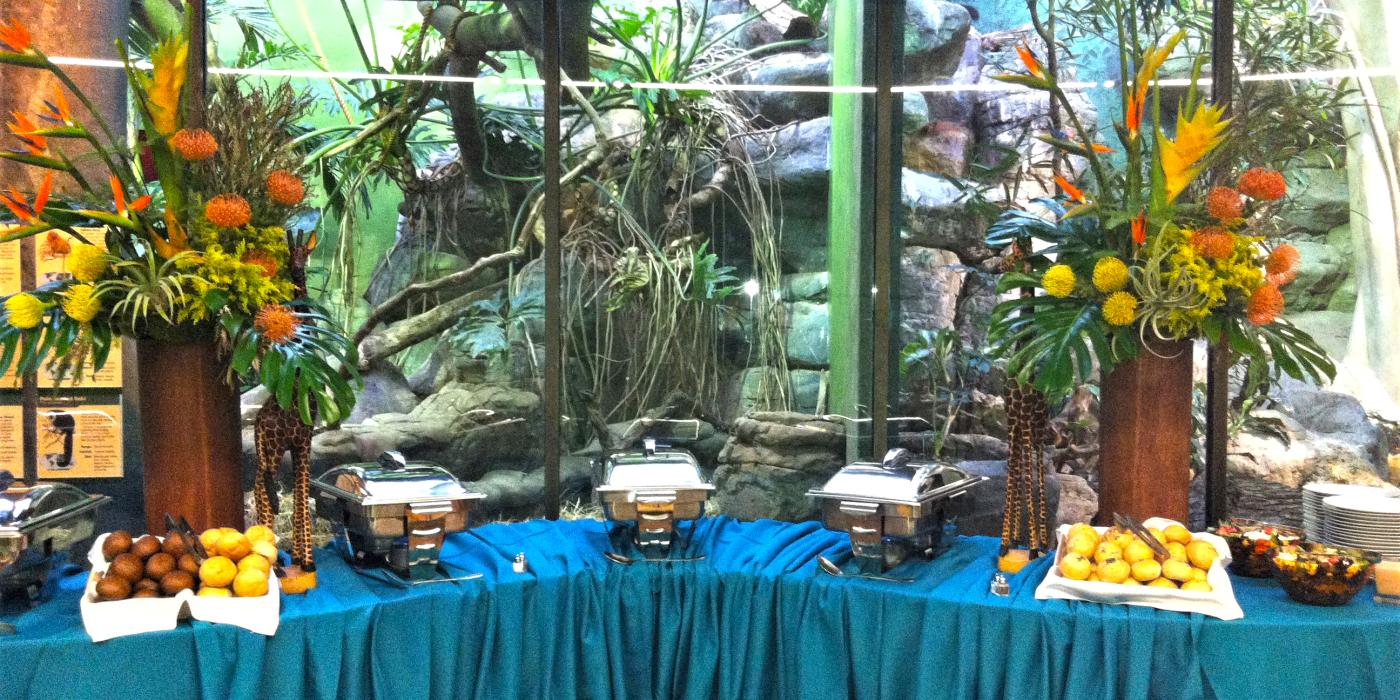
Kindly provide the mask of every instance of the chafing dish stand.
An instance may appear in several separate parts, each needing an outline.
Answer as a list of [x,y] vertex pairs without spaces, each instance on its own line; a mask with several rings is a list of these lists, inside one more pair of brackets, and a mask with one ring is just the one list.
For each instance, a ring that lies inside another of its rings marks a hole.
[[70,484],[51,482],[39,482],[29,485],[18,483],[9,471],[0,471],[0,592],[6,600],[19,599],[23,604],[32,605],[42,597],[48,573],[53,568],[71,564],[80,565],[96,534],[96,516],[98,508],[112,500],[106,496],[89,494]]
[[[645,561],[677,561],[686,557],[696,520],[703,517],[706,500],[715,487],[706,481],[694,456],[686,450],[659,445],[654,438],[644,438],[641,450],[627,450],[611,453],[594,461],[594,485],[606,517],[611,523],[610,536],[615,552],[609,554],[609,558],[620,563],[631,563],[631,559],[619,553],[635,548],[641,552]],[[679,548],[671,546],[678,533],[682,539]],[[687,527],[682,521],[692,521]]]
[[944,545],[945,528],[951,528],[954,517],[964,511],[962,495],[987,477],[971,476],[951,465],[913,460],[911,453],[902,447],[888,451],[881,463],[855,462],[841,469],[820,488],[810,490],[807,495],[820,501],[823,523],[827,528],[849,532],[855,569],[852,573],[868,575],[883,573],[911,556],[929,559],[937,555]]
[[313,480],[312,489],[318,513],[336,526],[338,544],[358,572],[401,585],[477,578],[481,575],[447,571],[438,558],[446,535],[467,529],[472,505],[486,495],[467,490],[457,478],[439,465],[407,462],[399,452],[385,452],[377,463],[350,464],[334,468]]

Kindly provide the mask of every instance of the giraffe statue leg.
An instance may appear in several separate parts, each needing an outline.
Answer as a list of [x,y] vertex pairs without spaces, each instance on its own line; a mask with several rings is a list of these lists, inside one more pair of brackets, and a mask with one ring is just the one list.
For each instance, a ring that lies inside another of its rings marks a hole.
[[255,452],[257,459],[257,471],[254,482],[254,497],[256,509],[257,524],[272,527],[274,523],[274,514],[270,494],[270,488],[274,487],[276,474],[280,457],[274,436],[269,434],[260,414],[255,424]]
[[311,457],[310,430],[299,423],[290,432],[288,441],[296,474],[293,509],[293,523],[292,566],[287,569],[287,575],[282,583],[284,592],[291,594],[302,593],[317,586],[317,582],[313,551],[310,506],[310,477]]

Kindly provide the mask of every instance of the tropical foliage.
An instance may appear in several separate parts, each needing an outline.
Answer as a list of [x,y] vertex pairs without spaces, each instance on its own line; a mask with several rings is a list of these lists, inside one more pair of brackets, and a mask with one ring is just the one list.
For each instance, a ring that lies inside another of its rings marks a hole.
[[[31,372],[47,362],[60,378],[103,367],[117,335],[156,339],[216,337],[230,350],[230,381],[265,383],[282,406],[306,420],[337,421],[353,407],[351,345],[324,314],[306,305],[305,265],[316,236],[283,228],[301,211],[306,192],[293,142],[295,125],[308,103],[290,90],[241,89],[217,82],[207,110],[207,130],[186,124],[189,27],[165,18],[144,35],[151,68],[140,67],[127,53],[126,72],[141,129],[134,143],[118,137],[63,70],[32,44],[28,30],[16,21],[0,21],[0,63],[48,72],[60,84],[37,115],[17,113],[7,127],[19,147],[0,156],[48,171],[32,200],[12,187],[0,200],[18,223],[0,234],[0,242],[44,234],[46,248],[61,252],[68,275],[38,289],[7,297],[0,326],[0,368]],[[98,191],[60,144],[75,141],[101,159],[107,180]],[[51,197],[55,176],[73,178],[83,195],[64,199]],[[70,96],[89,108],[95,129],[72,116]],[[90,240],[81,234],[97,228],[102,239]]]
[[[1182,30],[1153,45],[1138,45],[1139,7],[1131,4],[1120,7],[1113,23],[1126,79],[1120,86],[1124,119],[1114,127],[1116,143],[1102,143],[1082,123],[1054,73],[1025,45],[1019,49],[1026,73],[1000,76],[1000,80],[1047,93],[1065,114],[1074,131],[1044,139],[1085,168],[1084,181],[1056,178],[1060,196],[1037,201],[1037,211],[1010,210],[989,229],[989,244],[1010,249],[1013,267],[1000,282],[1000,291],[1020,293],[995,308],[990,334],[996,353],[1007,360],[1009,373],[1054,397],[1064,397],[1098,370],[1105,372],[1160,342],[1200,337],[1226,341],[1236,354],[1260,365],[1272,364],[1291,377],[1321,380],[1332,376],[1335,368],[1313,339],[1284,320],[1281,288],[1297,276],[1298,250],[1269,239],[1270,224],[1287,187],[1277,171],[1252,167],[1227,184],[1232,173],[1215,160],[1229,141],[1249,137],[1233,131],[1221,108],[1206,101],[1196,88],[1203,60],[1195,60],[1190,85],[1169,119],[1164,117],[1159,71],[1188,34]],[[1203,177],[1211,169],[1215,186]]]

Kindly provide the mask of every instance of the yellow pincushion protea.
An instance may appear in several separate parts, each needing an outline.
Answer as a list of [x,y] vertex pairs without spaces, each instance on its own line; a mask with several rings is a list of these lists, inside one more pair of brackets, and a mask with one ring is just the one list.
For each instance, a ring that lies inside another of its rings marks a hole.
[[101,312],[101,302],[92,284],[78,284],[72,286],[65,292],[62,307],[64,313],[73,319],[82,323],[89,323]]
[[1053,297],[1060,298],[1068,297],[1073,291],[1077,281],[1076,275],[1068,265],[1057,264],[1046,270],[1042,277],[1042,285],[1048,294]]
[[1103,303],[1102,310],[1104,318],[1110,325],[1119,326],[1126,326],[1135,322],[1138,299],[1129,292],[1118,291],[1110,295]]
[[11,326],[22,329],[32,329],[40,324],[47,306],[36,297],[27,293],[20,293],[12,296],[4,302],[8,322]]
[[88,283],[93,283],[105,273],[109,265],[109,260],[105,251],[98,246],[74,242],[67,263],[69,271],[79,282]]
[[1129,272],[1125,263],[1116,257],[1108,256],[1099,259],[1095,265],[1092,277],[1094,288],[1105,294],[1120,291],[1126,287],[1129,279]]

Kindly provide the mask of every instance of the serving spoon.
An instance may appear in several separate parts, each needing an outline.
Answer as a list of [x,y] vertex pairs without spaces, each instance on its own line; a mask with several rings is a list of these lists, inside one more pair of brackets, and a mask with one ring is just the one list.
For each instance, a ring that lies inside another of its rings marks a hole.
[[915,578],[899,577],[865,573],[845,572],[835,563],[822,555],[817,557],[820,570],[828,574],[839,577],[848,577],[899,583],[913,583]]
[[611,551],[604,551],[605,558],[614,563],[627,566],[637,563],[672,563],[702,561],[706,558],[704,556],[687,558],[660,558],[656,559],[640,558],[633,558]]

